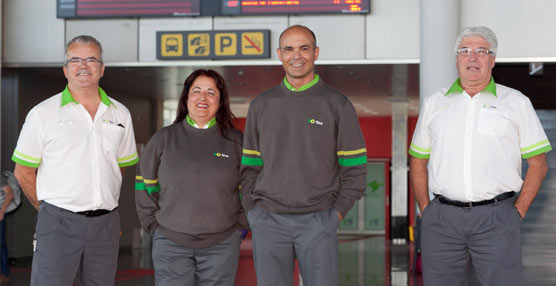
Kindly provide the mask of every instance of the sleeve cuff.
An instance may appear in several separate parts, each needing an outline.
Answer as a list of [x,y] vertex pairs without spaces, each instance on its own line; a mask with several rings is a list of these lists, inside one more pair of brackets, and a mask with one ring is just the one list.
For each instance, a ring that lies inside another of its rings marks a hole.
[[118,166],[121,167],[126,167],[134,165],[139,161],[139,156],[138,158],[137,153],[127,157],[119,158],[118,161]]
[[414,149],[409,149],[408,154],[416,158],[423,159],[429,159],[430,157],[430,152],[429,154],[425,154],[419,153],[413,150]]
[[39,163],[26,161],[18,157],[14,154],[11,159],[16,163],[17,163],[24,166],[30,167],[37,168],[40,166],[40,161]]
[[548,145],[528,153],[522,154],[522,158],[525,159],[527,159],[536,156],[540,154],[549,152],[552,148],[551,145]]
[[338,211],[339,211],[342,217],[345,217],[349,211],[353,206],[355,202],[356,201],[350,200],[350,199],[343,196],[339,196],[336,201],[334,205],[334,208]]

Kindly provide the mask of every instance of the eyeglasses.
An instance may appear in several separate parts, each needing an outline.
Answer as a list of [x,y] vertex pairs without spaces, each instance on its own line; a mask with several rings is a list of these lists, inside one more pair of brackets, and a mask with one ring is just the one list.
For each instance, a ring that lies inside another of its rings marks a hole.
[[104,62],[94,57],[84,58],[86,59],[75,57],[73,57],[69,59],[66,62],[67,65],[76,66],[83,64],[83,63],[88,66],[91,65],[97,64],[101,64]]
[[473,53],[478,57],[484,57],[490,54],[494,55],[495,53],[485,48],[477,48],[474,50],[470,48],[461,48],[456,51],[456,53],[459,55],[467,57],[471,56]]

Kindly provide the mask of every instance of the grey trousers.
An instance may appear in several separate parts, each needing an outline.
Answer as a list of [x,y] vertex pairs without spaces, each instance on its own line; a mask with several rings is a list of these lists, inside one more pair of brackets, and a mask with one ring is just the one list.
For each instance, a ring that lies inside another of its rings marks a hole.
[[[120,217],[117,209],[110,213],[96,217],[87,217],[64,210],[50,204],[43,202],[40,206],[35,230],[37,239],[32,263],[31,286],[72,286],[75,280],[76,285],[93,286],[109,286],[114,285],[117,266],[120,230]],[[78,269],[80,274],[76,281]]]
[[160,231],[156,230],[153,237],[152,257],[155,271],[155,284],[158,286],[207,286],[211,285],[230,286],[234,285],[239,260],[241,237],[241,231],[235,231],[225,240],[213,246],[202,248],[189,248],[176,244],[164,237]]
[[320,212],[304,214],[280,214],[270,213],[257,206],[248,212],[248,220],[252,233],[253,253],[258,286],[268,286],[273,285],[282,286],[291,286],[293,282],[294,264],[294,259],[297,258],[304,286],[333,286],[338,285],[338,242],[336,233],[339,222],[339,218],[336,210],[332,209]]
[[466,277],[469,267],[473,266],[481,285],[500,285],[509,286],[522,284],[521,270],[522,266],[521,257],[520,232],[521,218],[514,207],[515,197],[498,203],[470,208],[462,208],[440,203],[438,200],[433,200],[425,209],[422,220],[422,251],[424,286],[452,286],[467,285]]

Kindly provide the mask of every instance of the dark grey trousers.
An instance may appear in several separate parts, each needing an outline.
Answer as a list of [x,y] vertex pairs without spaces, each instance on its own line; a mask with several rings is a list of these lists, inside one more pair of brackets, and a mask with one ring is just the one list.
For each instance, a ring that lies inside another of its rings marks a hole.
[[195,285],[200,286],[234,286],[240,251],[241,235],[241,231],[235,231],[225,240],[213,246],[202,248],[189,248],[176,244],[164,237],[160,231],[156,230],[153,237],[152,257],[155,270],[155,284],[158,286],[191,286]]
[[332,209],[320,212],[304,214],[280,214],[270,213],[257,206],[248,212],[248,220],[252,233],[253,253],[258,286],[291,286],[293,282],[294,265],[294,259],[297,258],[304,286],[333,286],[338,285],[338,242],[336,233],[339,222],[339,218],[336,210]]
[[422,250],[424,285],[429,286],[452,286],[467,285],[466,277],[470,266],[474,267],[479,283],[486,286],[502,285],[507,286],[522,285],[521,270],[522,266],[521,257],[520,230],[521,218],[514,207],[515,197],[498,203],[470,208],[462,208],[443,204],[434,199],[425,209],[422,220]]
[[[31,282],[31,286],[72,286],[75,280],[76,285],[93,286],[109,286],[114,285],[117,266],[120,230],[120,217],[117,209],[110,213],[96,217],[87,217],[64,210],[44,202],[40,206],[35,230],[37,238],[36,247],[33,256]],[[78,269],[80,274],[76,281]]]

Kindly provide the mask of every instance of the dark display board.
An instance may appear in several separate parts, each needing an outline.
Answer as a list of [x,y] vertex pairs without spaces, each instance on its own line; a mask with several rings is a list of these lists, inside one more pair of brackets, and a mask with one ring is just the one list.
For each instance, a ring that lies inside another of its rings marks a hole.
[[159,17],[239,15],[316,14],[362,14],[370,12],[370,0],[276,0],[264,1],[242,0],[57,0],[57,18],[111,18],[134,17]]
[[369,0],[279,0],[263,1],[241,0],[223,0],[222,15],[253,15],[276,14],[358,14],[369,13],[370,9]]
[[57,0],[58,8],[58,18],[90,18],[109,17],[113,18],[120,17],[157,17],[180,16],[196,16],[200,15],[200,4],[201,0]]

